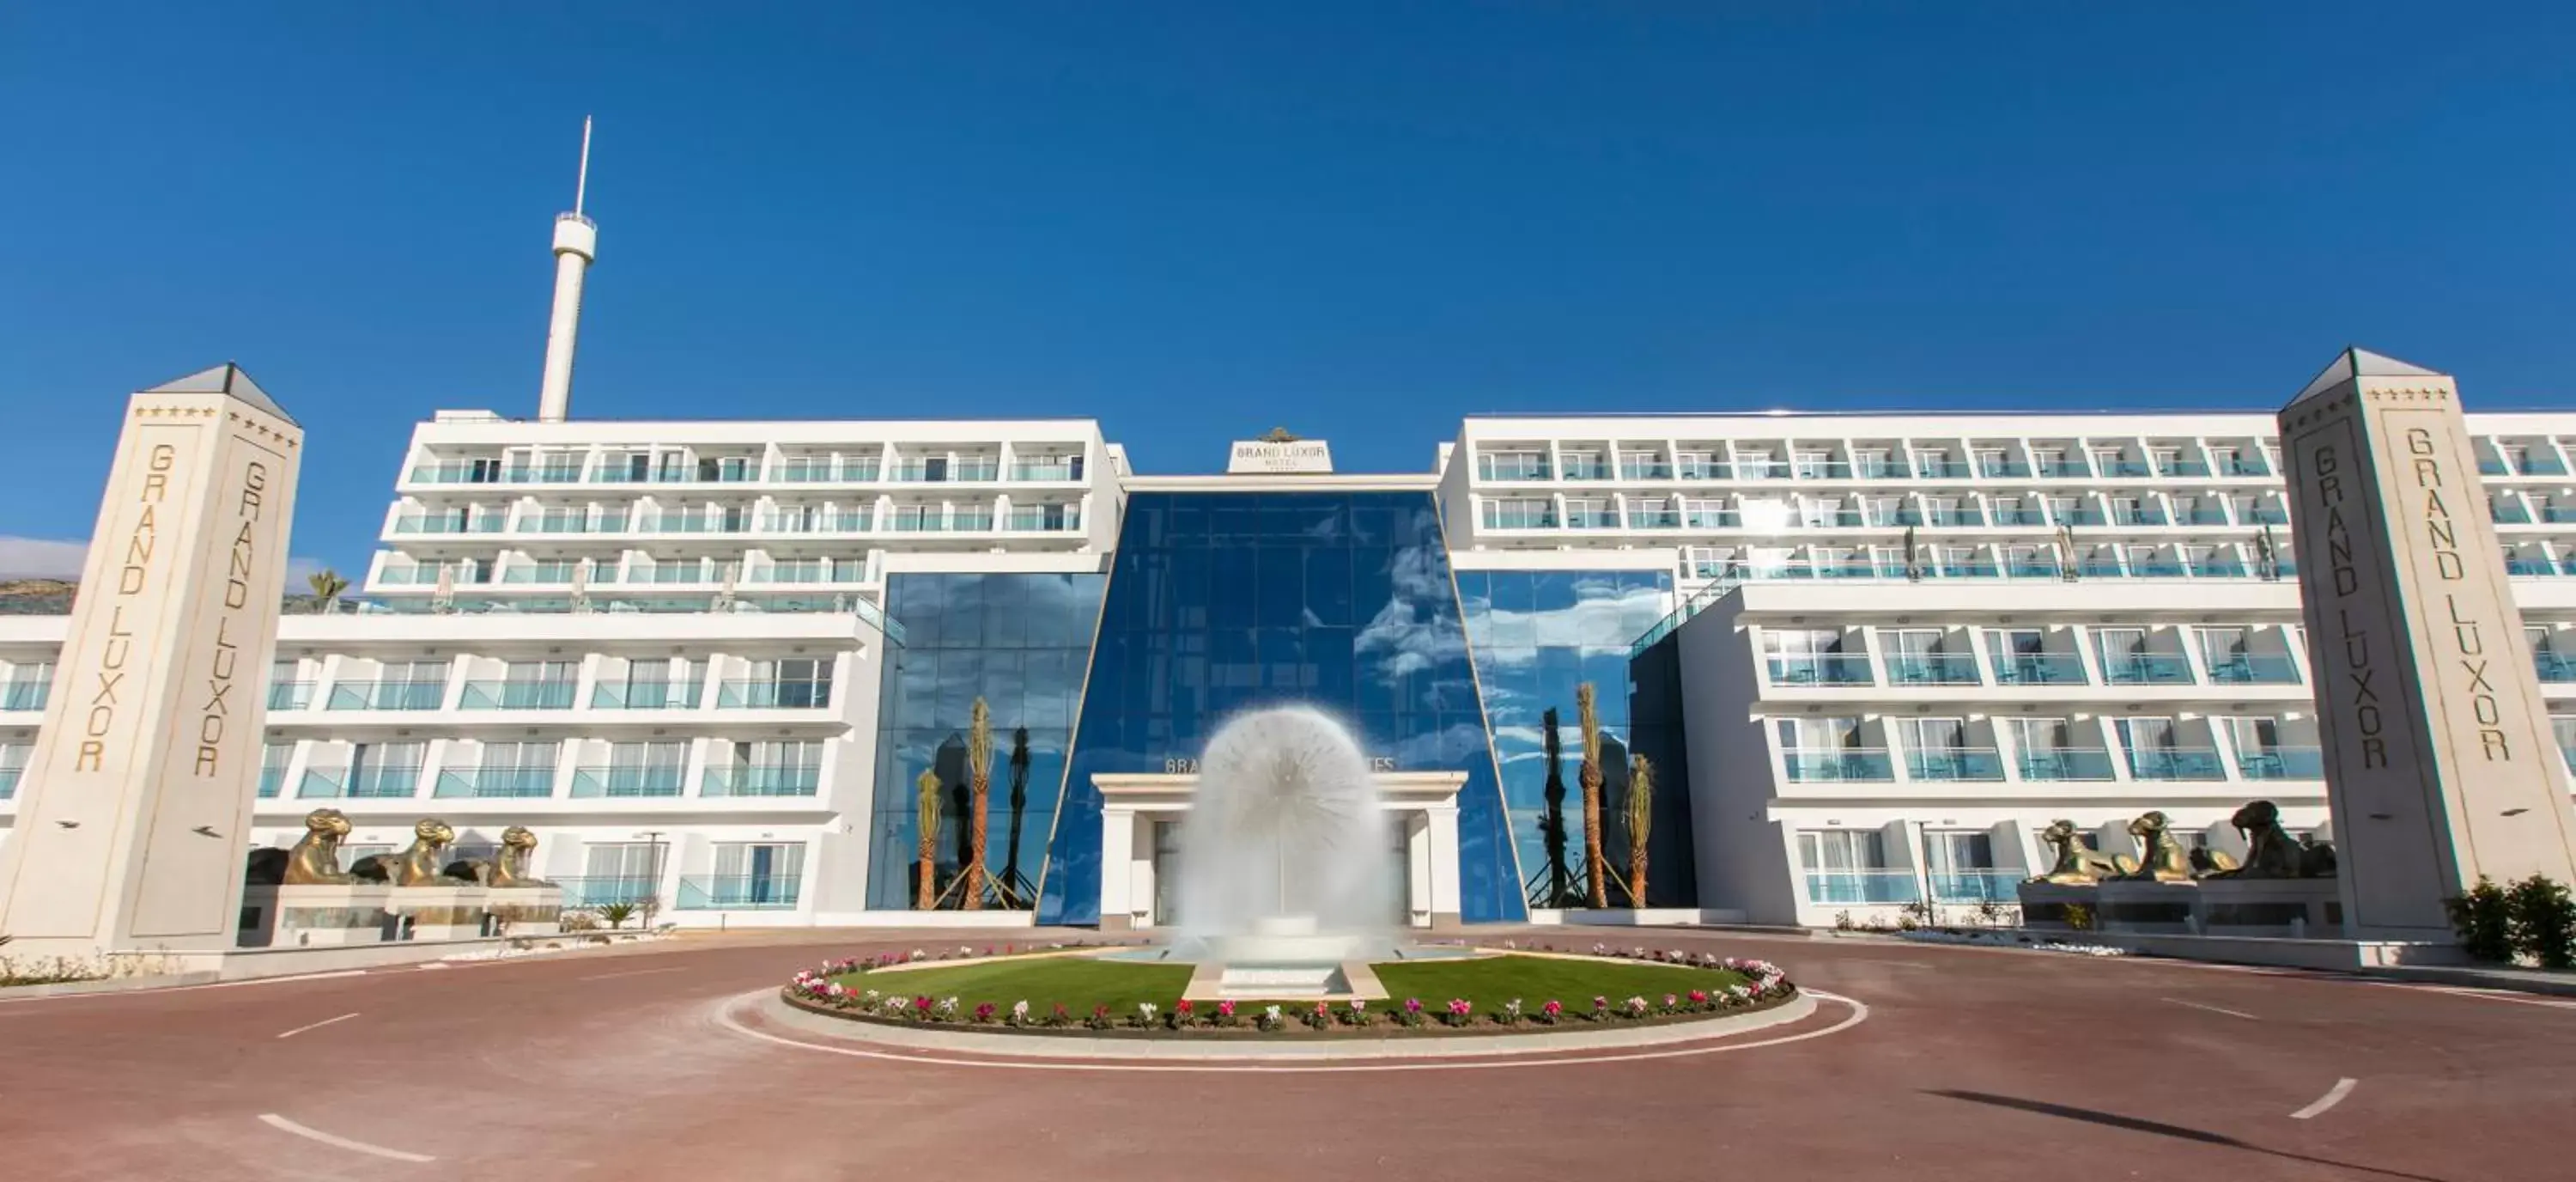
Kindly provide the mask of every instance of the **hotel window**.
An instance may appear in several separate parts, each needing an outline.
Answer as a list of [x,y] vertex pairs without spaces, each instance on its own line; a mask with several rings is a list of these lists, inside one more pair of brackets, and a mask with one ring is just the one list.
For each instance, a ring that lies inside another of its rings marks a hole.
[[1870,560],[1877,573],[1885,577],[1903,577],[1907,575],[1910,557],[1903,546],[1875,545],[1869,547]]
[[2148,523],[2148,516],[2142,498],[2134,495],[2124,495],[2108,498],[2114,523],[2122,525],[2135,525]]
[[1694,498],[1683,500],[1683,507],[1686,525],[1690,528],[1729,528],[1735,523],[1723,498]]
[[1915,476],[1926,478],[1940,478],[1955,475],[1951,468],[1948,450],[1939,448],[1918,448],[1911,453]]
[[1739,450],[1735,452],[1734,468],[1738,477],[1744,479],[1769,479],[1775,476],[1772,453],[1764,450]]
[[2562,755],[2562,760],[2572,771],[2576,771],[2576,717],[2552,716],[2550,720],[2553,736]]
[[342,794],[353,797],[409,797],[415,793],[426,747],[422,741],[353,744]]
[[2007,729],[2017,750],[2025,755],[2039,755],[2059,753],[2076,747],[2070,720],[2062,717],[2019,717],[2007,720]]
[[1924,834],[1926,868],[1933,879],[1936,895],[1944,901],[1977,901],[2014,898],[2008,887],[1998,894],[1990,872],[1996,869],[1991,834],[1980,830],[1927,830]]
[[1898,903],[1914,901],[1910,875],[1891,874],[1887,865],[1881,832],[1874,830],[1809,830],[1797,834],[1808,899],[1815,903]]
[[1565,503],[1566,509],[1566,525],[1575,528],[1615,528],[1618,524],[1612,502],[1605,498],[1568,498]]
[[1864,449],[1854,451],[1854,469],[1857,476],[1870,479],[1883,479],[1898,475],[1889,451],[1881,449]]
[[2150,456],[2156,475],[2172,475],[2177,473],[2182,466],[2182,448],[2167,446],[2150,447]]
[[[722,907],[792,906],[796,904],[804,852],[804,843],[718,843],[715,848],[715,872],[703,906]],[[693,903],[684,889],[682,907]]]
[[1688,547],[1685,552],[1685,569],[1691,579],[1741,579],[1744,574],[1733,547]]
[[1840,522],[1840,498],[1822,497],[1806,497],[1799,500],[1801,523],[1808,528],[1832,527]]
[[1715,453],[1707,451],[1683,451],[1677,454],[1678,474],[1682,479],[1723,479],[1727,475],[1722,462]]
[[1564,450],[1560,453],[1564,478],[1571,480],[1606,480],[1612,477],[1603,452],[1587,450]]
[[2122,472],[2122,449],[2116,446],[2089,448],[2088,453],[2095,472],[2102,475],[2112,475]]
[[655,896],[659,890],[661,862],[668,844],[656,842],[626,842],[622,843],[588,843],[584,849],[583,879],[577,887],[567,887],[565,905],[595,906],[619,902],[631,902]]
[[293,741],[267,742],[263,747],[261,771],[257,794],[264,799],[277,797],[282,789],[288,768],[298,745]]
[[1553,526],[1552,502],[1545,498],[1504,498],[1484,500],[1484,525],[1489,528],[1544,528]]
[[610,796],[677,796],[682,792],[690,745],[684,741],[616,742],[611,745],[604,794]]
[[1621,475],[1629,479],[1649,479],[1663,477],[1668,474],[1659,452],[1652,450],[1621,450],[1618,459]]
[[2066,453],[2064,448],[2033,446],[2031,452],[2035,467],[2041,475],[2060,475],[2065,462]]
[[745,705],[754,707],[795,708],[820,708],[830,705],[831,672],[829,664],[819,658],[800,658],[753,661]]
[[1953,496],[1938,496],[1924,498],[1926,523],[1937,526],[1953,526],[1962,524],[1960,498]]
[[1803,450],[1793,453],[1793,475],[1801,479],[1820,479],[1829,477],[1831,470],[1831,454],[1825,450],[1807,451]]
[[1536,480],[1547,479],[1549,475],[1547,457],[1543,451],[1527,450],[1479,451],[1480,476],[1488,480]]
[[1973,451],[1978,475],[1992,477],[2006,475],[2011,469],[2006,450],[2002,448],[1979,447]]
[[1895,496],[1875,496],[1861,500],[1866,512],[1865,521],[1873,526],[1889,526],[1897,523],[1903,499]]
[[818,787],[822,743],[810,740],[736,742],[723,747],[721,755],[711,756],[709,796],[813,796]]
[[2061,525],[2077,523],[2079,499],[2071,495],[2053,495],[2045,499],[2051,523]]

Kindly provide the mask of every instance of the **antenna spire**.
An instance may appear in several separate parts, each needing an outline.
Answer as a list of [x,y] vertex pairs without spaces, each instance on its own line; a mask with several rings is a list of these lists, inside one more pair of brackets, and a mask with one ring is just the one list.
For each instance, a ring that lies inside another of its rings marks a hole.
[[583,212],[586,195],[587,172],[592,136],[592,117],[585,116],[574,212],[578,214]]

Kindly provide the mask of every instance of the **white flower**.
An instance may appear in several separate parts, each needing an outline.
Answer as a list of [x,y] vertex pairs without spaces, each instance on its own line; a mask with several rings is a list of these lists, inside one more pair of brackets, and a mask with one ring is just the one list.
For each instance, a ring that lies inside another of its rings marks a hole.
[[869,989],[862,993],[861,1000],[866,1003],[873,1004],[879,1001],[882,995],[879,990]]
[[926,958],[927,955],[925,951],[920,949],[914,949],[909,955],[908,959],[918,961]]
[[1155,1004],[1148,1002],[1139,1004],[1138,1009],[1142,1017],[1148,1022],[1152,1021],[1158,1011]]

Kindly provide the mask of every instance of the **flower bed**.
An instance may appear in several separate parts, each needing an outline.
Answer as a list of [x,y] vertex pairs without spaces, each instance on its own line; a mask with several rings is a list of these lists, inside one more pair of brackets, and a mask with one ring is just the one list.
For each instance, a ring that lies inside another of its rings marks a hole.
[[[1044,995],[985,997],[937,988],[939,978],[902,968],[935,958],[919,953],[837,961],[802,971],[782,989],[783,998],[802,1009],[870,1023],[981,1028],[1014,1033],[1108,1035],[1133,1037],[1388,1036],[1510,1033],[1555,1027],[1676,1022],[1757,1011],[1788,1000],[1796,991],[1782,970],[1767,961],[1597,946],[1591,957],[1538,948],[1549,955],[1388,963],[1382,974],[1432,980],[1444,973],[1500,986],[1521,979],[1560,985],[1585,974],[1631,987],[1651,978],[1670,987],[1650,992],[1621,988],[1559,996],[1397,997],[1382,1001],[1208,1001],[1177,998],[1179,984],[1161,987],[1121,982],[1091,987],[1125,991],[1120,1004],[1067,1002]],[[1068,981],[1077,972],[1181,970],[1173,980],[1187,983],[1183,965],[1062,959],[1028,963],[1031,983]],[[1010,986],[1011,976],[996,972],[972,977],[987,991]]]

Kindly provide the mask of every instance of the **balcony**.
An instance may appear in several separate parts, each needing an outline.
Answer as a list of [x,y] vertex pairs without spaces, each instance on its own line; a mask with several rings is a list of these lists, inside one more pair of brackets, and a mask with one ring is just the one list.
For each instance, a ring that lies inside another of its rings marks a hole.
[[756,679],[728,680],[720,683],[716,706],[720,709],[822,709],[831,705],[831,680],[827,678],[780,680]]
[[1567,525],[1572,528],[1605,530],[1619,528],[1619,518],[1614,511],[1606,509],[1579,509],[1569,508],[1565,515]]
[[1733,529],[1740,525],[1739,513],[1730,509],[1694,509],[1684,512],[1684,523],[1687,529]]
[[2141,505],[2133,507],[2121,507],[2112,513],[2113,524],[2125,527],[2148,526],[2164,526],[2169,524],[2168,516],[2160,506]]
[[2017,770],[2023,780],[2044,782],[2107,782],[2116,779],[2109,750],[2097,748],[2041,748],[2022,752],[2017,761]]
[[605,514],[595,518],[579,513],[546,513],[520,520],[516,533],[577,535],[592,534],[615,534],[627,532],[629,523],[628,517],[622,513]]
[[1837,685],[1866,686],[1876,683],[1866,654],[1834,653],[1806,655],[1774,655],[1767,658],[1766,666],[1770,682],[1775,685]]
[[2551,577],[2559,573],[2556,567],[2548,558],[2516,556],[2507,559],[2505,563],[2509,576],[2530,577]]
[[1982,527],[1986,524],[1982,512],[1971,506],[1950,509],[1928,508],[1923,513],[1923,524],[1933,528],[1969,528]]
[[12,681],[0,687],[0,711],[42,711],[48,706],[50,695],[50,681]]
[[2009,561],[2006,565],[2006,572],[2009,577],[2024,579],[2062,579],[2064,569],[2053,559],[2022,558]]
[[1909,870],[1871,868],[1847,870],[1805,870],[1803,874],[1807,900],[1811,903],[1877,905],[1914,904],[1921,902],[1921,881]]
[[2253,524],[2262,525],[2285,526],[2289,524],[2289,516],[2285,506],[2277,504],[2258,504],[2249,515],[2249,521]]
[[762,519],[760,526],[761,532],[781,534],[852,534],[869,532],[872,525],[871,514],[865,511],[845,511],[832,513],[802,514],[773,514]]
[[785,797],[812,797],[819,791],[819,767],[807,765],[733,765],[706,769],[701,782],[701,796],[707,798]]
[[2061,526],[2101,526],[2109,524],[2107,516],[2102,510],[2088,506],[2071,506],[2061,510],[2051,510],[2054,523]]
[[1697,481],[1712,481],[1727,480],[1731,478],[1730,465],[1724,461],[1704,460],[1695,461],[1685,460],[1678,465],[1677,471],[1679,479]]
[[544,798],[552,795],[556,769],[548,767],[489,766],[442,770],[431,794],[436,798]]
[[1072,482],[1084,479],[1079,466],[1065,463],[1020,463],[1010,466],[1010,479],[1019,482]]
[[2511,474],[2510,470],[2503,459],[2490,456],[2481,456],[2478,461],[2478,471],[2483,476],[2502,476]]
[[1973,561],[1963,562],[1945,562],[1926,566],[1927,572],[1944,579],[1991,579],[2001,577],[2001,568],[1995,563]]
[[2187,510],[2177,509],[2174,519],[2179,523],[2195,525],[2226,525],[2231,523],[2223,505],[2208,503],[2194,503]]
[[2109,478],[2143,478],[2158,475],[2152,465],[2146,461],[2138,459],[2103,457],[2096,460],[2101,476]]
[[1849,480],[1852,475],[1851,465],[1845,461],[1818,459],[1797,459],[1791,463],[1791,475],[1793,479],[1812,480]]
[[1906,764],[1909,777],[1916,781],[1939,782],[1990,782],[2003,780],[2003,766],[1999,752],[1992,748],[1942,748],[1906,751]]
[[2526,454],[2520,467],[2520,474],[2530,476],[2560,476],[2569,473],[2566,464],[2555,454],[2534,451]]
[[988,509],[983,511],[959,510],[944,518],[936,514],[909,515],[898,513],[893,520],[892,529],[896,533],[984,532],[993,529],[993,512]]
[[[258,784],[257,795],[259,799],[276,799],[283,789],[287,769],[281,766],[263,766]],[[0,798],[5,798],[5,794],[0,794]]]
[[397,517],[392,524],[392,533],[399,535],[497,534],[503,532],[507,516],[500,514],[492,515],[463,519],[446,516],[409,515]]
[[1623,479],[1665,481],[1673,479],[1675,470],[1672,465],[1660,461],[1646,462],[1632,462],[1623,459],[1619,465]]
[[442,708],[446,685],[445,681],[405,680],[361,681],[334,682],[327,700],[326,710],[432,711]]
[[2301,665],[2286,654],[2276,653],[2240,653],[2209,658],[2210,681],[2215,684],[2271,684],[2292,685],[2302,682]]
[[1892,782],[1894,777],[1889,753],[1883,749],[1853,748],[1830,749],[1791,749],[1782,751],[1784,779],[1794,783]]
[[750,532],[750,519],[747,514],[714,512],[671,512],[639,515],[635,529],[641,533],[696,534],[734,534]]
[[308,769],[298,787],[296,795],[298,799],[391,799],[410,798],[417,794],[419,768],[415,766],[350,768],[344,766]]
[[2135,779],[2153,781],[2219,781],[2227,778],[2224,764],[2217,750],[2210,748],[2151,747],[2130,750],[2129,755],[2130,772]]
[[833,461],[826,459],[808,459],[792,458],[783,461],[772,479],[782,483],[871,483],[878,480],[881,469],[878,461]]
[[2576,522],[2576,505],[2546,504],[2540,507],[2541,520],[2555,524]]
[[1634,529],[1667,529],[1678,528],[1681,520],[1678,511],[1668,508],[1648,508],[1631,506],[1628,511],[1628,527]]
[[1980,457],[1978,464],[1979,475],[1988,478],[2026,478],[2032,475],[2031,468],[2017,459],[2004,456]]
[[695,709],[702,699],[703,681],[690,681],[678,684],[646,683],[619,684],[603,683],[595,685],[590,704],[594,709],[633,709],[638,710]]
[[1485,527],[1493,529],[1545,529],[1557,527],[1557,518],[1551,509],[1499,509],[1489,508],[1485,514]]
[[2547,683],[2563,683],[2576,682],[2576,659],[2550,651],[2535,649],[2534,658],[2538,680]]
[[1587,462],[1568,460],[1564,465],[1562,472],[1562,479],[1572,481],[1609,481],[1613,479],[1612,469],[1607,463],[1595,461]]
[[1936,460],[1925,457],[1919,457],[1914,460],[1915,476],[1924,479],[1969,479],[1972,474],[1969,463],[1958,460]]
[[2087,678],[2080,658],[2073,654],[2045,653],[1998,653],[1993,657],[1992,666],[1998,685],[2086,685]]
[[269,687],[267,695],[267,709],[274,711],[308,709],[311,704],[316,683],[312,681],[273,682]]
[[2238,752],[2238,766],[2241,776],[2248,780],[2322,780],[2323,776],[2321,749],[2314,747],[2276,747]]
[[2027,875],[2022,871],[1991,868],[1952,868],[1928,873],[1934,903],[1971,905],[1985,903],[2018,904],[2018,886]]
[[2133,653],[2124,655],[2105,654],[2102,660],[2102,670],[2106,684],[2119,685],[2170,684],[2188,685],[2194,682],[2187,660],[2179,654]]
[[478,680],[465,682],[459,709],[472,710],[563,710],[573,708],[578,684],[571,680]]
[[2270,477],[2273,473],[2270,465],[2261,458],[2238,456],[2229,459],[2222,467],[2225,475],[2239,477]]
[[1550,467],[1544,457],[1499,457],[1489,456],[1481,458],[1478,471],[1481,478],[1488,481],[1514,482],[1525,481],[1544,481],[1552,479]]
[[1079,511],[1059,511],[1051,513],[1043,509],[1024,508],[1013,510],[1008,519],[1007,529],[1019,532],[1078,532],[1081,528]]
[[684,876],[679,880],[677,908],[681,910],[724,910],[794,909],[798,902],[799,885],[795,878],[779,876]]
[[1992,515],[1995,526],[2046,526],[2048,522],[2045,512],[2036,506],[2018,506],[2010,508],[1997,508]]
[[640,904],[658,897],[658,885],[653,878],[642,876],[574,876],[556,878],[551,880],[563,890],[562,905],[567,908],[595,908],[617,903]]
[[[11,767],[9,768],[0,768],[0,800],[9,800],[14,798],[24,772],[23,768]],[[273,795],[273,792],[264,792],[263,795]]]
[[433,462],[416,465],[410,470],[409,479],[412,483],[431,484],[484,484],[499,483],[502,468],[495,462],[490,460]]
[[1893,683],[1900,685],[1976,685],[1981,683],[1975,658],[1972,654],[1932,652],[1915,654],[1895,654],[1887,658],[1888,673]]
[[2158,475],[2165,477],[2178,477],[2203,478],[2211,475],[2211,470],[2208,464],[2200,460],[2188,458],[2176,458],[2157,462]]
[[682,795],[685,784],[685,770],[677,766],[608,765],[576,768],[570,794],[574,798],[668,798]]
[[2033,463],[2034,474],[2043,478],[2089,478],[2093,476],[2091,465],[2083,459],[2071,458],[2052,460],[2041,459]]
[[2232,555],[2194,559],[2185,564],[2190,576],[2197,578],[2244,578],[2249,573],[2243,562]]

